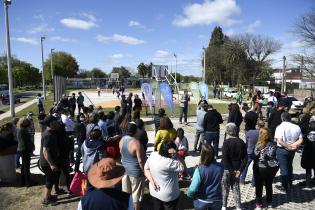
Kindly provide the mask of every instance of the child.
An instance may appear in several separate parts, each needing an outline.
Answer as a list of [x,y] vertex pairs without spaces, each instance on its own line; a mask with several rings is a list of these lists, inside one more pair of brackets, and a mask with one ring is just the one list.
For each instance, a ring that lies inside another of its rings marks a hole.
[[313,156],[315,152],[315,121],[313,121],[311,120],[309,124],[309,128],[307,136],[307,140],[304,143],[304,147],[301,160],[301,164],[302,168],[306,169],[306,186],[308,187],[312,186],[311,185],[312,170],[314,170],[315,172],[315,163],[313,160]]
[[[189,150],[189,146],[187,138],[184,135],[184,130],[182,128],[178,128],[177,131],[177,138],[175,139],[175,143],[177,147],[177,151],[178,155],[184,159],[185,159],[186,156]],[[181,178],[190,179],[190,178],[187,173],[187,168],[185,163],[185,168],[184,172],[179,174],[180,179]]]

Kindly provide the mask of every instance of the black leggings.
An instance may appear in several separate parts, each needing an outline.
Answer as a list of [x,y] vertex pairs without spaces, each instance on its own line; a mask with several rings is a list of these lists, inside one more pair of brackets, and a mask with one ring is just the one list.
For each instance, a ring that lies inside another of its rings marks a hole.
[[253,170],[255,179],[255,185],[256,199],[256,203],[261,204],[262,204],[262,196],[263,186],[265,186],[267,203],[272,203],[272,196],[273,192],[272,187],[273,180],[278,170],[278,167],[272,168],[261,168],[257,166],[254,166]]
[[179,200],[179,197],[176,199],[172,201],[166,202],[164,202],[152,196],[153,204],[153,210],[175,210],[177,209],[177,205]]
[[30,183],[30,163],[31,157],[30,153],[26,152],[22,152],[24,153],[20,153],[21,157],[22,157],[21,174],[21,184],[24,185],[29,185]]

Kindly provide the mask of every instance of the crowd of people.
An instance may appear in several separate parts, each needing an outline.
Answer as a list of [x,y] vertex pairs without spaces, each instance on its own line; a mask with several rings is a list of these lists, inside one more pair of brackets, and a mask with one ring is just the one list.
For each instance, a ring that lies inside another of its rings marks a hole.
[[[313,156],[315,149],[315,102],[309,102],[303,111],[299,124],[293,123],[287,110],[285,98],[280,98],[268,108],[268,119],[267,126],[259,117],[260,104],[259,93],[254,97],[251,109],[245,102],[241,108],[237,103],[229,104],[229,113],[225,127],[223,147],[219,149],[220,135],[220,126],[225,122],[221,114],[203,99],[198,103],[196,129],[196,133],[192,151],[200,155],[200,160],[191,177],[184,160],[190,151],[188,140],[182,127],[175,129],[171,120],[162,107],[153,121],[155,129],[154,150],[149,156],[147,150],[149,139],[141,116],[142,102],[138,95],[131,93],[126,97],[122,91],[121,106],[116,106],[113,111],[105,111],[102,107],[84,106],[84,97],[80,91],[77,97],[74,92],[70,97],[65,95],[45,115],[42,98],[38,95],[39,120],[41,131],[40,166],[46,178],[45,185],[46,192],[42,202],[45,206],[57,204],[58,195],[65,193],[72,194],[70,188],[72,171],[77,172],[81,170],[87,178],[85,186],[86,192],[79,202],[78,209],[86,210],[103,208],[116,210],[131,209],[140,209],[147,179],[153,210],[175,210],[178,206],[181,194],[178,180],[192,180],[186,193],[193,201],[194,209],[226,209],[230,190],[232,190],[236,209],[242,209],[240,184],[245,184],[247,172],[253,162],[253,176],[250,184],[255,187],[256,209],[262,209],[264,205],[262,198],[263,185],[266,190],[266,206],[272,208],[273,180],[280,168],[281,184],[280,190],[288,194],[292,188],[293,178],[293,159],[297,150],[302,152],[301,166],[306,169],[306,179],[301,185],[308,187],[315,183],[315,176],[312,180],[312,169],[315,174],[315,162]],[[32,112],[25,117],[16,118],[1,128],[0,148],[16,146],[17,150],[16,160],[17,166],[21,168],[21,185],[28,187],[33,185],[30,172],[30,161],[35,148],[34,139],[35,130]],[[187,90],[180,101],[181,112],[180,124],[183,116],[186,124],[189,98]],[[59,180],[61,172],[65,175],[67,191],[59,187]],[[245,139],[241,139],[242,123],[244,123]],[[222,155],[218,156],[221,149]]]

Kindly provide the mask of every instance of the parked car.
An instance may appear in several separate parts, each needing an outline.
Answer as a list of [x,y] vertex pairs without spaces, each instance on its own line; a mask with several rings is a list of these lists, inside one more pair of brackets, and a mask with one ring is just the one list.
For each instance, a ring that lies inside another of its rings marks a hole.
[[236,96],[238,92],[237,90],[227,90],[223,92],[223,96],[225,97],[232,98],[236,98]]
[[[9,95],[10,94],[4,94],[6,95],[2,95],[2,103],[5,105],[9,105],[10,104]],[[20,97],[19,99],[16,95],[14,98],[14,103],[16,104],[21,102]]]
[[289,112],[292,118],[293,117],[297,117],[302,113],[304,106],[303,107],[303,102],[298,100],[298,99],[292,96],[288,96],[288,100],[292,103],[291,104]]

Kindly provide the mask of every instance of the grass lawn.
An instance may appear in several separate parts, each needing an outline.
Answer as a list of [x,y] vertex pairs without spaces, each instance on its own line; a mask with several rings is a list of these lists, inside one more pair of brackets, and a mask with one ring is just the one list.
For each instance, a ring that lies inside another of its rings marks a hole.
[[[38,109],[37,104],[32,104],[32,105],[24,109],[19,112],[16,113],[16,117],[21,117],[26,116],[31,110],[34,114],[33,117],[34,121],[34,125],[35,125],[36,132],[40,132],[38,120]],[[52,106],[53,102],[52,95],[51,93],[50,96],[49,94],[44,102],[44,108],[47,114],[48,112]],[[11,121],[12,119],[13,118],[9,117],[4,119],[0,122],[0,126],[4,125],[6,123]]]

